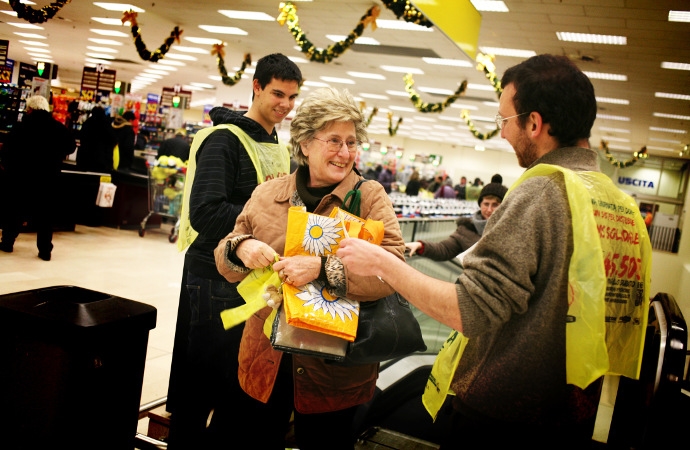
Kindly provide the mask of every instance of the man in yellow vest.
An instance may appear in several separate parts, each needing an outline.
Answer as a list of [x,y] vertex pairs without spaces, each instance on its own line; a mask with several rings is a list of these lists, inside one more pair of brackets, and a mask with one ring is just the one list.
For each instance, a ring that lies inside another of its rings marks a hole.
[[248,436],[246,428],[237,429],[237,417],[247,414],[241,399],[249,398],[240,388],[237,375],[239,346],[244,324],[225,331],[220,316],[221,311],[243,305],[244,301],[237,291],[237,284],[228,283],[215,267],[214,250],[220,240],[233,230],[236,219],[258,184],[289,173],[289,154],[286,145],[279,142],[275,128],[292,110],[302,82],[301,70],[283,54],[271,54],[258,60],[252,82],[253,92],[252,104],[246,114],[221,107],[214,108],[209,112],[215,126],[199,131],[195,136],[190,151],[180,223],[178,247],[186,252],[166,409],[171,413],[169,444],[171,450],[198,448],[225,448],[230,441],[239,446],[238,438]]
[[423,312],[456,330],[449,337],[436,360],[422,400],[433,418],[450,393],[453,412],[442,449],[478,443],[490,448],[587,448],[591,440],[602,376],[609,372],[638,378],[648,309],[651,248],[644,224],[634,200],[620,191],[599,169],[597,153],[589,148],[588,141],[597,110],[592,82],[566,57],[539,54],[505,71],[496,124],[515,151],[519,164],[527,169],[490,218],[480,241],[464,255],[463,272],[454,283],[442,282],[421,273],[362,240],[343,239],[337,254],[351,273],[378,275]]

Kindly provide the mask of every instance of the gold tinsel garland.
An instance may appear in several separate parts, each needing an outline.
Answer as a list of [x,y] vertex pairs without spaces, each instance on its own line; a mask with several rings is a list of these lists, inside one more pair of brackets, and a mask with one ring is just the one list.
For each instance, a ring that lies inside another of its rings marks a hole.
[[474,124],[469,117],[469,112],[466,110],[461,110],[461,118],[465,120],[469,128],[469,131],[477,138],[481,140],[487,140],[493,138],[501,131],[497,128],[493,130],[486,134],[479,132],[476,128]]
[[640,159],[648,159],[647,149],[645,145],[638,152],[634,152],[632,159],[625,161],[619,161],[610,153],[607,142],[603,140],[601,140],[600,148],[604,150],[609,163],[619,168],[625,168],[629,167],[633,165]]
[[389,126],[388,127],[389,135],[392,137],[396,135],[400,125],[402,123],[403,119],[402,117],[399,118],[395,127],[393,127],[393,113],[389,112],[388,115]]
[[224,42],[219,44],[214,44],[211,53],[212,55],[216,55],[217,59],[217,64],[223,83],[228,86],[234,86],[241,78],[245,70],[251,63],[251,57],[248,53],[244,55],[244,58],[240,68],[232,77],[229,76],[225,67],[224,58]]
[[171,46],[176,40],[179,45],[181,35],[183,31],[176,26],[173,30],[170,35],[160,47],[153,52],[150,52],[147,48],[141,37],[140,29],[137,23],[137,13],[132,10],[123,13],[123,16],[121,20],[123,24],[129,21],[131,26],[131,32],[134,39],[135,46],[140,57],[145,61],[156,62],[163,58],[165,54],[169,51]]
[[407,0],[381,0],[383,4],[395,14],[398,19],[402,17],[405,21],[429,28],[433,27],[433,23],[426,18],[423,13],[419,10]]
[[405,88],[412,102],[417,110],[424,113],[435,112],[441,112],[455,101],[460,95],[464,94],[467,86],[467,82],[466,80],[462,82],[456,91],[443,102],[430,104],[422,101],[420,97],[413,88],[414,82],[412,74],[406,74],[403,78],[405,84]]
[[16,13],[18,18],[23,19],[31,23],[43,23],[53,18],[56,14],[65,4],[70,3],[71,0],[60,0],[53,2],[49,5],[37,10],[20,2],[19,0],[9,0],[9,4]]
[[[365,123],[365,128],[369,126],[373,118],[378,112],[378,107],[374,107],[371,112],[367,119],[365,120],[364,125]],[[360,102],[360,111],[363,115],[365,110],[366,106],[366,102]]]
[[[491,83],[499,99],[502,92],[501,83],[495,72],[494,55],[487,55],[479,53],[476,59],[477,63],[476,70],[483,71]],[[474,125],[470,118],[469,111],[463,110],[461,113],[461,118],[465,121],[469,128],[469,131],[477,138],[481,140],[491,139],[500,133],[499,127],[486,134],[479,132]]]
[[324,49],[317,49],[308,39],[299,25],[296,6],[289,2],[284,2],[279,4],[280,12],[277,21],[282,25],[286,24],[293,37],[303,53],[308,56],[310,61],[327,63],[336,58],[350,48],[357,38],[361,36],[364,29],[367,25],[371,25],[373,31],[376,29],[376,19],[380,13],[380,8],[377,6],[372,6],[360,20],[354,30],[350,32],[346,39],[338,42]]

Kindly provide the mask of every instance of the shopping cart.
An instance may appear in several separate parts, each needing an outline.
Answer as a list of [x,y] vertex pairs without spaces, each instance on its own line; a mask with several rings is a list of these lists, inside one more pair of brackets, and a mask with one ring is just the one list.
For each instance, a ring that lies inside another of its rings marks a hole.
[[139,232],[140,237],[145,237],[147,220],[154,215],[167,219],[175,220],[175,223],[171,230],[169,237],[169,242],[173,243],[177,242],[180,223],[179,216],[180,218],[185,179],[185,174],[182,168],[169,167],[154,165],[149,165],[148,170],[149,180],[148,189],[149,193],[148,202],[149,211],[147,215],[141,222]]

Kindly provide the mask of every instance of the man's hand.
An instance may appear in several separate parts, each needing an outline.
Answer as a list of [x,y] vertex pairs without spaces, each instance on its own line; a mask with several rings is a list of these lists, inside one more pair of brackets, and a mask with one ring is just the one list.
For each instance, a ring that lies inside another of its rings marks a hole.
[[379,275],[376,268],[377,264],[384,264],[387,257],[392,255],[379,246],[370,243],[362,239],[354,238],[348,238],[340,241],[339,247],[336,253],[346,267],[348,272],[360,276],[366,276]]
[[413,242],[409,242],[404,244],[407,249],[409,249],[409,255],[412,256],[416,254],[418,250],[422,247],[421,243],[417,241]]

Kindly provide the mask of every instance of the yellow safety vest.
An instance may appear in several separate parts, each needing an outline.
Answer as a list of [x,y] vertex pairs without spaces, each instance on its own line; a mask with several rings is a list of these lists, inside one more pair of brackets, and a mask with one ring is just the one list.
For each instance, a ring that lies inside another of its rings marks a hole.
[[221,129],[227,129],[236,135],[246,150],[257,172],[257,183],[260,184],[265,181],[288,174],[290,162],[289,153],[286,146],[282,143],[272,143],[256,142],[237,126],[230,124],[222,124],[200,130],[195,136],[191,147],[185,183],[180,220],[179,237],[177,242],[179,251],[185,250],[197,237],[198,233],[191,225],[189,217],[189,203],[196,167],[196,153],[208,136],[215,131]]
[[[644,221],[634,200],[614,186],[607,176],[598,172],[576,172],[556,165],[540,164],[525,172],[509,190],[507,195],[525,180],[535,176],[548,176],[559,171],[563,174],[572,218],[574,247],[569,269],[568,316],[572,318],[566,325],[566,366],[567,382],[583,389],[604,374],[622,375],[634,379],[639,378],[648,313],[651,266],[651,245]],[[450,384],[468,339],[454,330],[436,359],[422,399],[424,404],[434,420],[447,394],[452,394]]]

